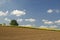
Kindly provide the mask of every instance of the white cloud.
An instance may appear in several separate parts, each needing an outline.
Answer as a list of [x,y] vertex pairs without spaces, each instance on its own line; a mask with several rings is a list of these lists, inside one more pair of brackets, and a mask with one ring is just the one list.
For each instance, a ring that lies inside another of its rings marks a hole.
[[[42,22],[45,23],[43,24],[48,26],[41,26],[39,27],[48,28],[58,28],[60,24],[60,20],[55,21],[51,21],[43,19]],[[48,24],[50,25],[47,25]]]
[[54,22],[56,23],[54,24],[60,25],[60,20],[58,20]]
[[60,20],[56,20],[58,21],[55,21],[55,23],[60,23]]
[[49,21],[44,19],[42,20],[43,22],[47,21]]
[[47,20],[43,19],[42,21],[45,25],[49,24],[47,25],[58,25],[56,26],[60,25],[60,20],[52,21]]
[[59,27],[55,25],[52,25],[48,26],[40,26],[39,28],[47,29],[50,28],[55,28]]
[[7,18],[6,18],[3,20],[10,22],[11,20]]
[[[42,25],[42,26],[40,26],[39,28],[51,28],[51,29],[58,28],[60,24],[60,20],[56,20],[56,21],[49,21],[49,20],[46,20],[44,19],[42,21],[44,25],[46,25],[46,26],[44,26]],[[48,24],[48,25],[47,25]]]
[[38,28],[49,28],[46,26],[41,26]]
[[53,11],[54,10],[51,9],[47,10],[47,13],[52,13]]
[[7,10],[6,12],[0,11],[0,16],[7,16],[8,12]]
[[22,19],[17,19],[18,22],[22,22],[24,20]]
[[19,25],[21,26],[28,27],[32,27],[32,25],[30,24],[26,24],[28,25]]
[[36,20],[32,18],[28,18],[30,19],[17,19],[18,23],[20,20],[20,22],[25,21],[31,22],[35,22]]
[[35,19],[31,18],[29,19],[25,19],[25,21],[33,22],[37,21]]
[[11,13],[12,15],[19,16],[25,15],[27,13],[25,11],[17,10],[13,10]]
[[60,13],[60,10],[56,9],[49,9],[48,8],[47,13]]
[[59,26],[53,25],[51,26],[48,27],[50,28],[57,28]]
[[44,24],[53,24],[53,22],[51,21],[48,21],[44,22]]
[[44,24],[54,24],[54,22],[47,20],[44,19],[42,20]]

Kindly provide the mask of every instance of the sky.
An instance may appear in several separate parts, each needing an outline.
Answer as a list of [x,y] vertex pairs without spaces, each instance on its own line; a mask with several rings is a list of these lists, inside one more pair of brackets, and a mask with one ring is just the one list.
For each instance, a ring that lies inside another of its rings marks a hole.
[[6,23],[8,26],[10,22],[10,21],[14,19],[14,20],[18,20],[16,21],[20,24],[18,25],[25,26],[32,26],[42,28],[60,28],[60,0],[0,0],[0,24],[3,23],[1,24]]

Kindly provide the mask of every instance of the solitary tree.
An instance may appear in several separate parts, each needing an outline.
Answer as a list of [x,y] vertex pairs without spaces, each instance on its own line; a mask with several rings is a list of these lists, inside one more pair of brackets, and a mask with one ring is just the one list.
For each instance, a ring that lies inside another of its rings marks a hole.
[[11,20],[10,25],[14,26],[18,26],[19,25],[16,20]]

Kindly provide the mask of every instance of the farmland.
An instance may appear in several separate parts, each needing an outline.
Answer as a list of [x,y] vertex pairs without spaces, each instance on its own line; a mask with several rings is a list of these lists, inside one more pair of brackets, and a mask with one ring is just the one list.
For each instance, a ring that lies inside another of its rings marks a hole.
[[46,30],[36,29],[30,28],[18,27],[1,27],[0,25],[0,40],[60,40],[60,32],[58,31],[52,31]]

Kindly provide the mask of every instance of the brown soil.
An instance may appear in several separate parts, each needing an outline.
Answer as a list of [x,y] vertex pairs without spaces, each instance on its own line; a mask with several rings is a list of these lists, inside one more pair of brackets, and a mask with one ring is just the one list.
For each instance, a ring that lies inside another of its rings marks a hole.
[[0,27],[0,40],[60,40],[60,32],[56,31],[41,30],[35,29],[23,28],[11,27]]

